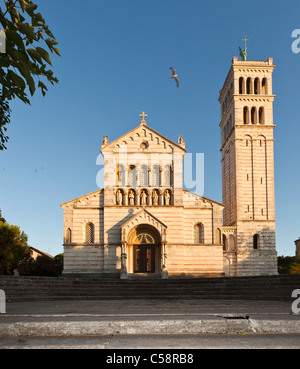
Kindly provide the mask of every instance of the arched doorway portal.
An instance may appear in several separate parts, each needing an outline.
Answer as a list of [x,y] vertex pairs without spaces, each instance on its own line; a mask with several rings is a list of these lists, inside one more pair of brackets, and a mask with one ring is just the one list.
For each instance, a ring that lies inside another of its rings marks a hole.
[[146,224],[140,224],[131,230],[128,236],[127,244],[131,252],[132,257],[131,260],[131,265],[129,269],[131,269],[133,273],[154,273],[160,271],[161,265],[160,261],[161,257],[161,238],[159,233],[156,228]]

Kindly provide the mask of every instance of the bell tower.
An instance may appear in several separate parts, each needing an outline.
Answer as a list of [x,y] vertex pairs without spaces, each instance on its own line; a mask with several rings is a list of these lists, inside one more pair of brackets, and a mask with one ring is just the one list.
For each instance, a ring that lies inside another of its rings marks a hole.
[[[275,217],[273,130],[275,126],[273,120],[273,103],[275,96],[272,92],[272,74],[274,67],[272,57],[265,61],[256,61],[240,60],[234,56],[231,67],[219,96],[219,101],[221,105],[221,120],[220,124],[221,132],[222,174],[223,203],[225,207],[223,214],[223,231],[224,255],[228,260],[230,275],[252,275],[277,274],[277,256],[275,246]],[[226,239],[229,233],[233,236],[230,246]]]

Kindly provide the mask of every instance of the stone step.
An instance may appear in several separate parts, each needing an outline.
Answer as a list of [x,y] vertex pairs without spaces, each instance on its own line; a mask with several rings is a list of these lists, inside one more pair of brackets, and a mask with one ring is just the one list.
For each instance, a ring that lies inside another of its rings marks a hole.
[[8,302],[29,301],[42,301],[65,300],[125,300],[149,299],[156,300],[156,299],[163,300],[178,300],[182,299],[187,300],[205,299],[222,300],[259,300],[282,301],[289,301],[290,299],[285,296],[277,296],[253,295],[249,296],[248,294],[236,296],[237,295],[221,295],[217,294],[217,295],[212,294],[208,295],[201,295],[197,294],[180,296],[171,295],[167,295],[163,296],[159,294],[153,295],[145,295],[141,296],[125,295],[127,296],[117,294],[112,296],[110,295],[97,296],[89,295],[77,295],[71,294],[73,295],[46,296],[48,295],[33,295],[29,297],[15,298],[8,298]]
[[285,276],[247,277],[219,278],[175,279],[160,280],[156,279],[122,280],[118,279],[84,278],[58,277],[60,278],[42,277],[22,277],[0,276],[0,288],[6,292],[7,298],[11,301],[25,301],[41,299],[83,299],[87,298],[98,299],[127,299],[150,298],[154,299],[158,298],[162,299],[167,298],[171,299],[178,298],[192,299],[204,298],[253,299],[290,300],[292,290],[300,288],[300,275]]

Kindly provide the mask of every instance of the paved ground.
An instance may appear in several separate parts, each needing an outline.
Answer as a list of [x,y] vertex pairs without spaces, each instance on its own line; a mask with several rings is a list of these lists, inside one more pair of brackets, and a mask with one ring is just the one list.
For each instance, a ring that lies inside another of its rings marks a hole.
[[291,302],[278,301],[218,300],[110,300],[103,301],[84,300],[70,300],[66,301],[43,301],[6,303],[6,314],[0,314],[0,348],[53,348],[169,348],[252,348],[256,347],[265,348],[300,348],[300,315],[292,313]]
[[[300,335],[292,334],[220,334],[180,335],[118,335],[91,337],[92,336],[69,337],[12,337],[0,338],[0,349],[103,349],[116,350],[122,349],[129,350],[150,349],[155,350],[159,353],[158,349],[168,350],[177,349],[186,350],[203,349],[300,349]],[[127,356],[132,351],[126,351]],[[107,355],[111,353],[107,352]]]

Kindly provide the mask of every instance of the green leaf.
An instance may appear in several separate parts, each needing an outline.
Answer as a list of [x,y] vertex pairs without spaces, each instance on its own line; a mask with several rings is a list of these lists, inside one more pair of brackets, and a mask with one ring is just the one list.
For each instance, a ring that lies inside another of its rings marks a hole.
[[34,10],[36,10],[38,6],[35,4],[31,4],[27,5],[25,9],[27,13],[31,16],[33,15]]
[[11,70],[8,70],[9,75],[14,83],[20,88],[23,90],[26,88],[26,85],[23,79],[17,74]]
[[19,3],[24,13],[25,9],[25,1],[23,0],[18,0]]
[[6,33],[7,38],[13,41],[20,49],[25,50],[25,47],[23,41],[21,37],[16,31],[7,29],[5,33]]
[[45,41],[50,49],[55,45],[59,44],[58,43],[57,41],[49,38],[48,37]]
[[57,48],[53,48],[53,49],[58,56],[61,56],[60,53],[59,49]]
[[39,87],[48,91],[48,90],[45,84],[41,81],[38,82],[38,87]]
[[36,36],[33,30],[28,23],[26,23],[18,22],[17,25],[18,29],[24,34],[29,37],[35,40],[37,40]]
[[35,84],[34,80],[31,76],[30,73],[25,73],[24,76],[26,79],[31,95],[33,96],[33,95],[35,91]]
[[10,64],[8,59],[6,57],[2,57],[1,53],[0,56],[0,67],[3,68],[9,67]]
[[45,84],[41,81],[38,82],[38,87],[42,88],[41,89],[42,95],[45,96],[46,94],[45,90],[48,91],[48,90]]
[[34,14],[34,20],[43,24],[45,23],[45,21],[41,14],[42,13],[38,13]]
[[43,62],[40,54],[39,53],[36,49],[28,48],[27,47],[27,51],[30,56],[33,60],[37,60],[40,64],[43,64]]
[[15,22],[19,20],[19,14],[15,8],[9,6],[8,9],[8,11],[11,17],[12,22]]
[[41,56],[48,64],[52,65],[50,58],[50,57],[47,51],[42,48],[38,47],[36,47],[36,49]]

